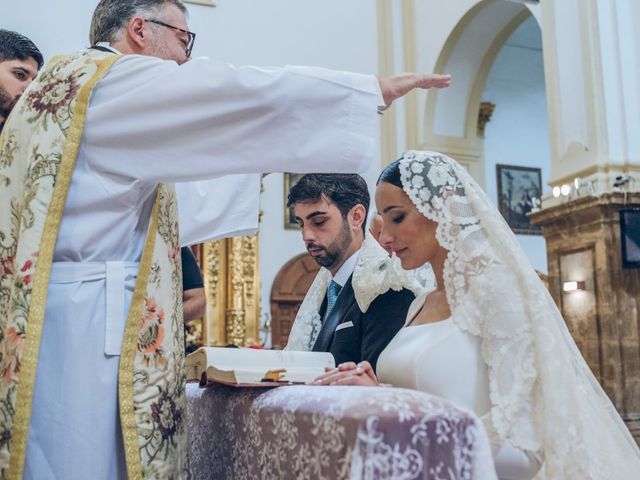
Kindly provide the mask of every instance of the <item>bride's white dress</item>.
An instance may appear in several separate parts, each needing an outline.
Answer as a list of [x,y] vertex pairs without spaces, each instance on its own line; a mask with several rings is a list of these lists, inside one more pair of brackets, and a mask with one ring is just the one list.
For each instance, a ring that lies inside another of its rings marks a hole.
[[[408,151],[398,163],[392,163],[386,177],[392,185],[400,185],[413,204],[424,217],[436,224],[436,240],[448,253],[444,264],[443,283],[453,317],[441,324],[405,327],[380,357],[377,368],[382,380],[393,384],[427,391],[474,410],[483,420],[494,451],[498,473],[503,479],[530,478],[539,461],[534,453],[544,454],[543,475],[546,479],[633,480],[640,478],[640,450],[619,414],[582,357],[553,299],[533,270],[510,228],[479,186],[459,163],[438,152]],[[408,315],[414,315],[422,303],[418,299]]]
[[[465,409],[472,411],[481,418],[489,412],[491,405],[489,394],[489,379],[488,370],[480,351],[480,339],[458,328],[452,318],[433,323],[414,325],[408,325],[421,308],[425,300],[426,293],[413,302],[408,312],[406,326],[400,330],[379,357],[377,371],[380,382],[392,384],[393,386],[418,390],[444,398]],[[501,446],[494,459],[499,478],[503,480],[526,480],[534,477],[541,465],[541,456],[515,448],[507,442]]]

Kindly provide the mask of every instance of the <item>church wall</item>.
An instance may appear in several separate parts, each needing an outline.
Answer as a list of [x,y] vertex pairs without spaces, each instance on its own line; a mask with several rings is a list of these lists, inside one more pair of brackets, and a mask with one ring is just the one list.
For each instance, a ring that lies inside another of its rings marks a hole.
[[[553,165],[551,183],[555,186],[570,185],[577,176],[585,187],[579,194],[591,192],[602,193],[614,190],[617,175],[627,174],[631,175],[630,189],[638,191],[640,141],[637,132],[640,122],[638,95],[638,80],[640,76],[640,65],[638,61],[640,42],[634,22],[638,12],[638,2],[633,0],[611,0],[606,2],[569,0],[565,2],[541,2],[542,23],[549,26],[544,30],[546,84],[549,97],[554,100],[548,104]],[[542,202],[545,208],[563,203],[567,199],[549,196]]]
[[[548,136],[548,127],[542,51],[527,45],[526,38],[519,39],[522,29],[538,29],[534,19],[530,18],[517,29],[498,54],[489,74],[482,100],[496,105],[490,121],[485,127],[484,150],[485,174],[485,190],[490,200],[497,206],[497,189],[496,164],[503,164],[541,168],[543,193],[547,193],[551,190],[546,184],[550,177],[551,163],[551,155]],[[546,245],[543,236],[529,235],[516,235],[533,267],[542,272],[547,273]]]
[[[408,64],[419,70],[441,69],[454,75],[453,86],[445,91],[422,94],[407,108],[405,137],[407,144],[413,147],[439,150],[449,154],[464,164],[496,204],[497,200],[495,164],[500,163],[542,168],[543,185],[549,177],[550,157],[541,39],[538,23],[538,8],[530,8],[520,3],[498,0],[457,2],[455,8],[440,8],[428,2],[410,0],[404,3],[404,53]],[[547,272],[545,244],[541,236],[517,235],[519,240],[534,267],[543,272]],[[476,135],[477,110],[480,100],[498,104],[484,137]],[[508,43],[514,38],[526,48],[516,49]],[[481,95],[486,89],[492,98]]]
[[46,0],[21,0],[17,2],[5,2],[2,6],[2,23],[1,28],[20,32],[34,41],[43,54],[46,62],[55,55],[72,52],[88,45],[88,40],[90,20],[97,1],[75,0],[66,0],[62,2],[53,2]]

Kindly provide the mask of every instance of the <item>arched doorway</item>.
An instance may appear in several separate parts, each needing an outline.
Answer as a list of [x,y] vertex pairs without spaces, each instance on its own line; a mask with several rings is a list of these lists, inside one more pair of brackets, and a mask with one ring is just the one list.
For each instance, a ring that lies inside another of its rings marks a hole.
[[320,267],[307,252],[294,257],[285,264],[277,274],[273,283],[270,298],[272,321],[272,347],[279,350],[285,346],[295,317],[300,306]]
[[[483,137],[478,131],[479,115],[483,94],[490,71],[499,52],[512,34],[526,20],[532,18],[532,11],[524,4],[503,0],[482,0],[474,5],[457,23],[451,31],[436,60],[434,71],[452,74],[454,81],[448,89],[430,91],[424,104],[417,104],[417,97],[407,105],[407,143],[410,148],[436,150],[450,155],[464,165],[481,186],[485,186],[484,148]],[[430,46],[420,44],[426,39],[415,35],[416,26],[414,22],[404,26],[412,31],[405,35],[416,43],[409,48],[415,53],[406,66],[407,71],[420,71],[416,68],[423,63],[422,57]],[[416,9],[416,15],[425,14],[421,9]]]
[[[446,41],[437,55],[434,71],[450,73],[454,79],[451,88],[430,91],[424,102],[407,106],[407,141],[409,148],[441,151],[453,157],[466,167],[497,207],[505,207],[503,192],[497,178],[515,171],[523,178],[537,178],[537,202],[545,191],[551,168],[550,135],[546,109],[547,101],[542,50],[542,35],[536,14],[539,6],[504,0],[483,0],[476,3],[454,23]],[[546,243],[537,228],[526,228],[513,224],[513,228],[529,260],[537,270],[547,273]],[[414,40],[415,64],[420,65],[428,46],[423,32],[422,36],[406,35]],[[423,4],[416,11],[417,18],[426,14]],[[404,28],[415,28],[411,23]],[[409,63],[407,70],[414,71]]]

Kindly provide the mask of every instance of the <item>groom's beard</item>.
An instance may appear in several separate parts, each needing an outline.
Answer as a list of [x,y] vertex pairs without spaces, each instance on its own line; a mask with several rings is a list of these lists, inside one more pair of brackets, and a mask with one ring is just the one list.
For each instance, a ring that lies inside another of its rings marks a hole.
[[322,249],[325,253],[313,257],[316,262],[323,267],[330,269],[335,265],[342,260],[343,254],[347,250],[353,239],[349,224],[346,220],[343,220],[342,227],[336,239],[327,247],[314,243],[307,243],[307,250],[314,249]]
[[20,96],[11,97],[7,91],[0,85],[0,116],[4,118],[5,122],[7,118],[17,102]]

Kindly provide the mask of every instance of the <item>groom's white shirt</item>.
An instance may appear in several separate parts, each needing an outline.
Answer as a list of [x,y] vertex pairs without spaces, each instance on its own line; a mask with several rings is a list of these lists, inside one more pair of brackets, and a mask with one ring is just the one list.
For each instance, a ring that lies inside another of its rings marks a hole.
[[361,249],[359,249],[355,252],[346,260],[333,277],[333,281],[342,287],[346,284],[350,276],[353,274]]

